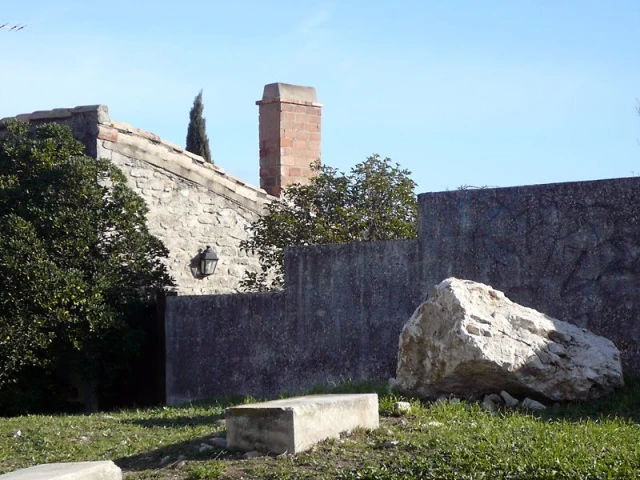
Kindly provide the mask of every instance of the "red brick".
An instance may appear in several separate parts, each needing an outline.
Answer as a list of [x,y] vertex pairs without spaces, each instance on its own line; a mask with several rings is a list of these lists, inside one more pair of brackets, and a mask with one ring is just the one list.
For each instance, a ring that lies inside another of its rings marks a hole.
[[296,156],[295,159],[295,166],[300,167],[309,167],[311,163],[315,160],[315,158],[307,156]]
[[320,129],[321,107],[314,106],[308,103],[302,104],[282,103],[275,100],[272,102],[259,104],[260,166],[261,186],[269,193],[273,195],[279,195],[282,185],[288,185],[292,183],[308,183],[308,178],[314,174],[309,167],[310,163],[318,159],[320,155]]
[[280,118],[280,122],[284,123],[285,122],[294,122],[296,118],[296,113],[294,112],[282,112]]
[[278,155],[268,155],[270,156],[261,157],[260,161],[260,165],[263,166],[269,166],[274,167],[278,165],[279,164],[279,160]]
[[282,156],[279,161],[280,166],[291,166],[295,165],[295,160],[297,157],[293,155],[288,155],[290,156]]
[[276,177],[278,172],[277,173],[277,168],[273,167],[261,167],[259,171],[260,173],[260,177]]
[[281,131],[287,129],[292,129],[295,127],[296,123],[295,121],[283,121],[280,123],[279,130]]
[[265,176],[261,176],[261,187],[264,188],[268,186],[275,186],[276,184],[276,177]]

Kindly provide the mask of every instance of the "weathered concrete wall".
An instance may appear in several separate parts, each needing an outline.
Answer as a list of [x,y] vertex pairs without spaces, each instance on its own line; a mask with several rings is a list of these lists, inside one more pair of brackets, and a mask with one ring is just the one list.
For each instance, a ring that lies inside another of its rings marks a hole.
[[249,294],[203,296],[179,296],[167,297],[165,321],[166,331],[166,391],[167,403],[174,404],[194,399],[211,397],[234,393],[274,393],[286,388],[291,376],[287,373],[292,361],[290,354],[291,332],[284,321],[284,311],[285,301],[283,293]]
[[228,393],[260,395],[299,391],[341,380],[386,379],[394,374],[399,332],[418,302],[411,288],[416,271],[417,241],[399,241],[291,248],[286,253],[287,283],[283,293],[185,297],[168,297],[166,309],[167,402],[172,403]]
[[450,276],[483,282],[503,291],[514,301],[591,330],[612,340],[621,350],[626,373],[632,373],[640,367],[640,199],[640,178],[631,178],[494,189],[485,189],[423,194],[419,196],[420,216],[419,231],[421,274],[424,290]]
[[[399,331],[432,286],[451,275],[486,283],[506,292],[510,299],[607,336],[621,349],[626,375],[635,375],[640,364],[640,196],[640,177],[602,181],[420,194],[419,238],[415,241],[367,243],[290,248],[286,253],[285,291],[278,296],[284,304],[261,305],[251,300],[245,303],[242,296],[202,297],[192,302],[217,302],[214,310],[190,308],[191,298],[176,298],[168,306],[167,333],[185,329],[202,343],[197,362],[183,361],[167,380],[167,392],[173,401],[231,392],[259,394],[298,390],[339,379],[384,381],[395,373]],[[240,357],[243,351],[251,352],[242,369],[214,369],[206,376],[190,376],[203,365],[216,364],[218,356]],[[238,334],[231,342],[207,333],[198,325],[216,322],[220,316],[249,335]],[[168,343],[167,358],[172,363],[190,353],[191,347]],[[228,375],[234,375],[233,382],[217,389],[208,388],[209,383],[221,386]],[[258,325],[249,326],[246,319],[262,312]]]
[[372,379],[385,380],[394,375],[399,335],[403,325],[412,314],[420,299],[419,293],[414,287],[417,281],[417,242],[413,240],[382,242],[361,242],[345,244],[290,248],[286,251],[285,264],[286,319],[295,331],[294,340],[290,347],[299,369],[298,377],[313,379],[314,385],[340,379],[359,380]]
[[[221,167],[208,163],[201,157],[185,151],[182,147],[170,143],[153,134],[110,119],[106,106],[96,105],[37,112],[16,116],[19,120],[39,123],[55,121],[70,126],[76,138],[84,143],[86,154],[95,158],[107,158],[125,172],[129,186],[144,198],[149,210],[147,221],[149,230],[163,241],[171,253],[166,262],[171,274],[176,280],[179,294],[230,293],[239,291],[239,283],[246,271],[258,271],[258,260],[239,250],[239,243],[247,237],[246,228],[262,213],[266,204],[273,199],[263,191],[225,173]],[[214,246],[220,258],[216,272],[213,276],[203,278],[193,274],[192,268],[196,265],[198,252],[208,245]]]

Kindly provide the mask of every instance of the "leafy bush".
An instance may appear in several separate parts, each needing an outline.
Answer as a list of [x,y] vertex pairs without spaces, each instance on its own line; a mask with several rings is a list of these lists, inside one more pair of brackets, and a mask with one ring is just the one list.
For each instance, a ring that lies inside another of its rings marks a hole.
[[282,198],[270,203],[265,214],[250,226],[250,239],[241,242],[241,248],[258,256],[261,266],[261,273],[249,272],[240,284],[246,291],[265,291],[281,289],[283,285],[284,248],[289,246],[414,238],[417,234],[417,202],[414,190],[416,183],[409,177],[410,172],[387,159],[375,154],[353,167],[348,176],[336,169],[317,163],[312,166],[315,172],[309,185],[292,185],[285,190]]
[[20,391],[34,378],[61,378],[77,374],[85,382],[108,386],[127,365],[144,338],[143,315],[164,287],[173,283],[160,259],[168,254],[162,243],[148,232],[145,222],[146,208],[144,201],[127,186],[124,174],[107,160],[96,160],[82,155],[83,146],[74,139],[69,128],[58,124],[46,124],[31,129],[28,124],[13,121],[8,123],[0,144],[0,301],[0,400],[12,397],[7,390]]

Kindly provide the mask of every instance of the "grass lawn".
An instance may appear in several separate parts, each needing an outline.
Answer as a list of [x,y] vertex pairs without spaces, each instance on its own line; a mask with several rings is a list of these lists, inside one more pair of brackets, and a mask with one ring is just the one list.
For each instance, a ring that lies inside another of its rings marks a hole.
[[[0,474],[39,463],[111,459],[122,468],[127,479],[283,478],[362,479],[427,479],[431,478],[482,479],[603,479],[640,477],[640,381],[631,381],[625,389],[598,402],[550,408],[542,414],[513,410],[492,415],[473,403],[463,402],[422,403],[412,399],[412,412],[404,417],[391,416],[392,405],[399,397],[378,391],[380,398],[381,427],[373,432],[357,431],[348,437],[324,442],[309,452],[294,456],[266,457],[245,460],[240,453],[230,452],[216,447],[201,449],[214,435],[224,435],[224,407],[248,400],[200,402],[188,405],[86,415],[30,416],[0,419]],[[342,388],[337,391],[373,391],[365,386]]]

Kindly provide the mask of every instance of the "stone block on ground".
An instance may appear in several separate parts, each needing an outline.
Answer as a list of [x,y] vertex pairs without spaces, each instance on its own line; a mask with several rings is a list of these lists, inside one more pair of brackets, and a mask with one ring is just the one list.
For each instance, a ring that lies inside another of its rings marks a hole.
[[430,294],[428,301],[419,306],[402,330],[400,337],[395,387],[404,394],[427,398],[449,395],[481,398],[485,395],[504,390],[516,396],[536,398],[540,400],[565,401],[594,399],[624,385],[619,351],[611,341],[570,323],[552,318],[533,309],[514,303],[501,292],[489,286],[471,281],[449,278],[435,287]]
[[80,462],[58,463],[43,464],[27,468],[14,471],[0,476],[0,480],[122,480],[122,470],[111,461],[90,461],[88,462]]
[[379,426],[378,405],[378,398],[376,394],[329,394],[327,395],[312,395],[233,407],[226,409],[226,419],[228,448],[246,451],[258,451],[277,454],[287,453],[294,454],[308,449],[318,442],[330,438],[338,438],[342,432],[349,432],[357,428],[374,429]]

